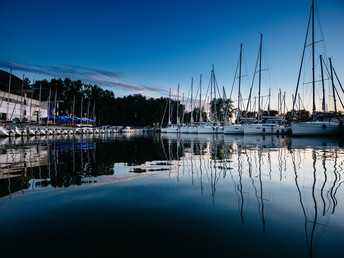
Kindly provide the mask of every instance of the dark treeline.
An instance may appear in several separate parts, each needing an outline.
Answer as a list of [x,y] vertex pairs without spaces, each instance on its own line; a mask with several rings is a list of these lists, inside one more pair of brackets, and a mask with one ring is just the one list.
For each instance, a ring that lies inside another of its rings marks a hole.
[[[54,102],[55,95],[56,91],[59,104],[58,114],[61,116],[65,115],[69,116],[73,116],[73,101],[74,103],[74,116],[80,117],[81,116],[95,119],[98,125],[100,124],[119,125],[124,126],[128,125],[133,126],[146,126],[161,123],[163,117],[166,125],[168,117],[166,108],[168,102],[168,98],[148,98],[139,94],[122,97],[116,97],[113,91],[103,89],[96,85],[86,84],[79,80],[74,81],[67,79],[56,79],[37,81],[32,85],[37,92],[41,84],[45,92],[45,99],[50,94],[46,93],[51,89],[51,102]],[[180,113],[184,109],[184,105],[180,105]],[[176,106],[173,100],[171,105]],[[166,109],[166,115],[163,114]]]

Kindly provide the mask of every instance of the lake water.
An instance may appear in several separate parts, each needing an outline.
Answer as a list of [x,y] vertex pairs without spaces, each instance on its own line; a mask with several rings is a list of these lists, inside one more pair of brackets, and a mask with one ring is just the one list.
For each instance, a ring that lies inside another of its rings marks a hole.
[[61,257],[90,256],[99,257],[107,254],[117,257],[140,256],[144,255],[168,257],[344,257],[344,139],[332,138],[294,138],[271,136],[183,135],[119,135],[104,136],[69,136],[5,139],[0,139],[0,231],[1,257],[50,257],[54,255]]

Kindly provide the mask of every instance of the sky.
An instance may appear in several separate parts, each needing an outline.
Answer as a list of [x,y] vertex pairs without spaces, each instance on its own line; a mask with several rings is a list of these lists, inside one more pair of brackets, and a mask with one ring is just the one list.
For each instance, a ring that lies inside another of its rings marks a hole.
[[[74,1],[68,0],[34,1],[0,0],[0,69],[8,71],[12,68],[14,74],[21,78],[23,74],[31,80],[58,78],[68,78],[94,84],[113,91],[118,96],[140,93],[149,97],[167,96],[170,88],[175,93],[180,83],[180,94],[189,95],[191,78],[194,78],[194,94],[196,93],[200,77],[202,73],[202,97],[205,98],[213,64],[221,93],[224,85],[227,96],[230,94],[239,56],[240,44],[243,44],[242,83],[242,98],[246,99],[251,85],[258,53],[260,32],[263,36],[262,75],[262,95],[266,96],[270,87],[272,106],[276,107],[279,89],[286,92],[287,106],[291,108],[291,98],[295,91],[310,10],[312,0],[298,0],[278,1],[274,0],[180,1],[138,1],[131,0],[115,1]],[[325,44],[327,57],[331,57],[339,78],[344,82],[344,0],[316,0],[316,39],[317,55]],[[310,77],[306,73],[302,77],[300,92],[307,107],[311,104],[309,98],[311,91]],[[310,56],[306,54],[304,68],[311,70]],[[237,83],[236,79],[232,98],[237,99]],[[257,95],[257,86],[253,86],[253,94]],[[321,96],[319,89],[316,99],[320,102]]]

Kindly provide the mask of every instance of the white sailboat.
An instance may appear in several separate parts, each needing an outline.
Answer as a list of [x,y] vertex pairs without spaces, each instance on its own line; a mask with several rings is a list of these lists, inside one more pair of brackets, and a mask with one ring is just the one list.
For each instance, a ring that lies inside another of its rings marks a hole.
[[196,125],[195,124],[194,118],[193,115],[193,79],[192,77],[191,90],[191,111],[190,124],[188,126],[188,132],[189,134],[193,134],[198,133],[198,129]]
[[40,133],[39,128],[31,127],[28,129],[28,134],[32,136],[36,136],[41,134]]
[[15,127],[15,133],[20,136],[26,136],[28,134],[26,129],[25,128]]
[[295,135],[332,135],[339,134],[341,131],[344,123],[337,118],[336,95],[335,87],[334,85],[333,70],[331,58],[329,58],[330,68],[330,79],[332,82],[332,86],[334,105],[334,112],[326,112],[325,107],[325,92],[323,72],[323,65],[324,61],[321,54],[320,57],[320,62],[322,82],[323,91],[323,95],[322,112],[316,116],[315,93],[315,50],[314,15],[314,0],[312,0],[311,13],[309,19],[305,41],[304,46],[298,78],[296,90],[295,97],[293,101],[292,118],[293,118],[295,113],[294,110],[299,83],[300,80],[305,50],[307,46],[307,40],[310,22],[311,20],[312,26],[312,75],[313,97],[313,108],[312,106],[313,121],[303,122],[294,122],[291,124],[292,134]]
[[[224,132],[223,130],[224,130],[223,126],[218,122],[217,123],[216,104],[216,81],[215,77],[214,66],[213,66],[211,71],[211,75],[210,88],[211,86],[210,95],[210,100],[211,98],[210,105],[210,122],[207,122],[203,123],[201,119],[200,124],[198,128],[198,134],[220,134]],[[212,112],[212,101],[214,101],[214,112]],[[212,92],[214,92],[214,100],[212,97]]]
[[244,129],[244,134],[246,135],[250,135],[254,134],[256,135],[277,134],[286,134],[290,131],[290,127],[287,124],[287,120],[279,118],[269,118],[271,119],[266,119],[264,122],[256,123],[245,124]]
[[0,129],[0,136],[4,137],[8,137],[9,135],[6,129],[4,129],[6,128],[1,126]]
[[238,98],[237,115],[236,122],[232,124],[230,124],[224,125],[224,133],[227,134],[244,134],[244,127],[242,123],[240,123],[241,113],[240,107],[241,91],[241,73],[242,55],[242,44],[240,44],[240,48],[239,67],[239,73],[238,94]]
[[343,123],[338,118],[333,116],[332,113],[320,113],[318,117],[313,121],[307,122],[295,122],[291,124],[291,126],[292,134],[297,136],[316,135],[333,135],[340,134]]
[[[179,86],[180,86],[178,83],[177,96],[177,114],[176,112],[177,118],[177,124],[172,124],[171,122],[172,110],[169,109],[169,121],[170,125],[171,126],[167,127],[167,133],[180,133],[180,128],[179,114]],[[169,104],[170,106],[170,103]]]
[[135,131],[129,126],[125,127],[122,131],[122,133],[131,133]]

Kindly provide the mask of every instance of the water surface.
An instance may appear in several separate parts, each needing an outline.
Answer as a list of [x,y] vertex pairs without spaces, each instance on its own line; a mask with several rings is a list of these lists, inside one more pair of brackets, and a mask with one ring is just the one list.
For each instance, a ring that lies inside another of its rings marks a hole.
[[0,139],[0,238],[2,257],[30,257],[100,255],[109,254],[122,257],[147,255],[156,256],[201,257],[292,257],[344,257],[344,195],[343,176],[344,160],[343,140],[336,138],[294,138],[271,136],[184,135],[119,135],[103,136],[65,136]]

